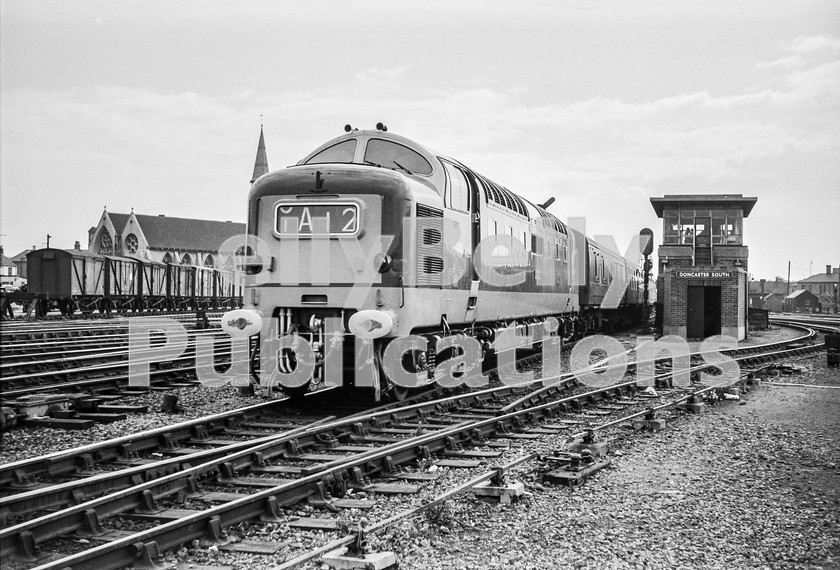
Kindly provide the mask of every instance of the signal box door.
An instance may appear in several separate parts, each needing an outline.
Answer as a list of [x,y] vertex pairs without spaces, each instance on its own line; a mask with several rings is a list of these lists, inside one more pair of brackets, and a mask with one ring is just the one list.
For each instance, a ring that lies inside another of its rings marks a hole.
[[687,286],[687,338],[701,339],[720,334],[721,330],[721,286]]

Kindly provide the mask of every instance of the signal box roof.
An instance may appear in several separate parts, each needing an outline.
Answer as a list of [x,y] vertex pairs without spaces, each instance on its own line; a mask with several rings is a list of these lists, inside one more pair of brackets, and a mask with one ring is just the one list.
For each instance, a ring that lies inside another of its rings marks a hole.
[[739,208],[743,210],[743,217],[747,217],[757,201],[757,197],[745,197],[740,194],[695,194],[691,195],[666,195],[662,197],[651,198],[650,201],[658,217],[662,218],[664,209],[669,206],[676,207],[687,207],[690,205],[697,207],[719,208]]

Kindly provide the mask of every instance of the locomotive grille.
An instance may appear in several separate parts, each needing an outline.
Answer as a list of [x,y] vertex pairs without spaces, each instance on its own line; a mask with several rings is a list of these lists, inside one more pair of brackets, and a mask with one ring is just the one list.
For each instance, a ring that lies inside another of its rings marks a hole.
[[443,218],[443,211],[421,203],[417,203],[417,218]]
[[424,204],[417,203],[417,227],[418,231],[417,250],[417,286],[440,286],[442,282],[443,260],[443,211]]
[[[429,256],[423,258],[423,275],[440,274],[443,270],[443,262],[441,258],[435,257],[427,257]],[[440,281],[438,278],[438,282]]]

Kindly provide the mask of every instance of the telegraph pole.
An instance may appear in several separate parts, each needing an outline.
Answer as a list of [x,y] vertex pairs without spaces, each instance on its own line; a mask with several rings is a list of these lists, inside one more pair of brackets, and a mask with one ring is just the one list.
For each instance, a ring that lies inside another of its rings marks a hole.
[[786,295],[790,295],[790,278],[791,262],[789,261],[788,265],[787,284],[787,291]]

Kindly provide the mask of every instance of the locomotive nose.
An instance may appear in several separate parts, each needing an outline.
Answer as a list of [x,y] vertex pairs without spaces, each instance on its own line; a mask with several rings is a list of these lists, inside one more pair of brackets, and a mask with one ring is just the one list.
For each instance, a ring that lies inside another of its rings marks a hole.
[[262,317],[257,311],[249,309],[237,309],[223,314],[221,321],[221,328],[230,336],[236,338],[246,338],[259,333],[262,328]]

